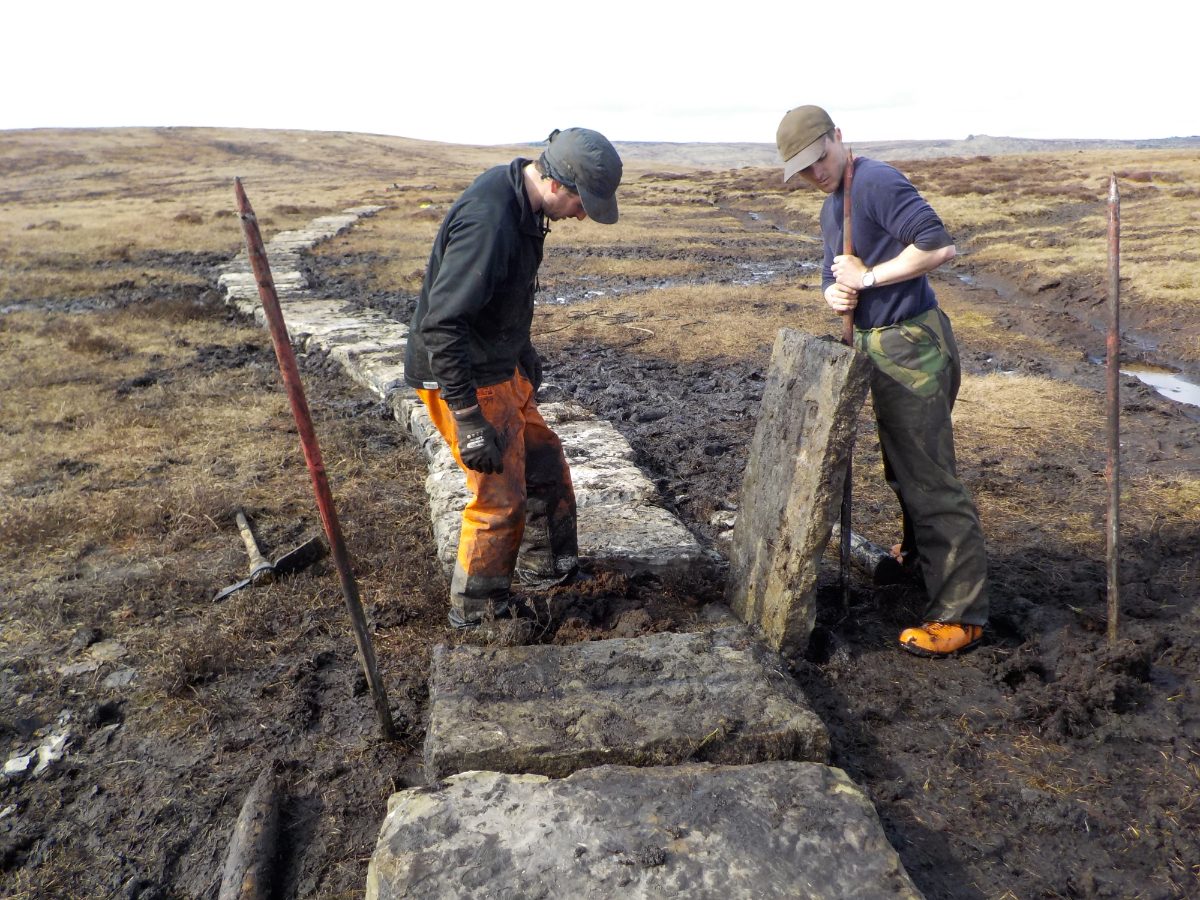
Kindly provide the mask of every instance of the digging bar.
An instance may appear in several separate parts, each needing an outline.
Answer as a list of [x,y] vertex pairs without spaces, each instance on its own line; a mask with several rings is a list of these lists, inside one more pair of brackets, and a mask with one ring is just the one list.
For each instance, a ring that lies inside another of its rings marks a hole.
[[302,448],[312,481],[317,505],[340,579],[343,596],[350,616],[360,661],[370,689],[385,739],[393,740],[396,736],[383,682],[380,676],[363,609],[338,520],[321,453],[279,302],[256,218],[239,178],[234,178],[235,192],[239,214],[246,238],[249,259],[253,270],[282,376],[299,433]]
[[[847,458],[840,514],[840,526],[839,569],[842,612],[843,616],[848,615],[850,604],[850,579],[849,570],[852,553],[851,544],[852,478],[855,423],[851,422],[851,438],[848,443]],[[852,150],[847,146],[847,157],[843,179],[843,255],[851,255],[853,251],[851,213],[851,196],[854,162]],[[854,312],[842,313],[842,343],[853,349],[854,321]]]

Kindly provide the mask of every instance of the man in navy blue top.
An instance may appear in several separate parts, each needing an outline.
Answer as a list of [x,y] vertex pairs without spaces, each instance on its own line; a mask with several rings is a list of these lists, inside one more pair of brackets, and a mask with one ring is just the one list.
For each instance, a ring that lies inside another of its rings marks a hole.
[[843,184],[850,153],[828,113],[818,106],[801,106],[786,113],[776,136],[786,182],[796,176],[827,194],[820,217],[824,247],[823,286],[825,300],[836,313],[854,316],[854,346],[872,360],[871,390],[887,480],[899,498],[903,520],[903,541],[892,550],[902,563],[923,576],[930,602],[921,625],[905,629],[898,637],[902,648],[920,656],[943,657],[971,648],[981,640],[988,613],[986,550],[978,514],[967,489],[957,477],[951,414],[960,384],[960,359],[950,323],[938,304],[927,274],[955,257],[955,245],[937,214],[900,172],[885,163],[861,157],[853,160],[851,229],[853,254],[843,254]]

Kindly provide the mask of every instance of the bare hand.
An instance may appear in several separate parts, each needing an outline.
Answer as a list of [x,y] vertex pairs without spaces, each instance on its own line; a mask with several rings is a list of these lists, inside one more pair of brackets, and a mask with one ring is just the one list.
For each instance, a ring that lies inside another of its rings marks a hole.
[[832,309],[840,315],[854,310],[858,301],[858,291],[835,282],[825,290],[824,295],[827,302]]
[[832,271],[839,284],[856,291],[861,287],[863,274],[867,271],[867,267],[861,259],[853,255],[840,255],[833,258]]

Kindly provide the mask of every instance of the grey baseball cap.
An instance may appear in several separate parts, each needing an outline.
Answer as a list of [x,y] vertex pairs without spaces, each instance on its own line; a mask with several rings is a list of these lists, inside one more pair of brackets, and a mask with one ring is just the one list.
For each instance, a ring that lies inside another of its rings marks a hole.
[[549,145],[542,155],[549,177],[578,192],[587,216],[601,224],[614,224],[618,219],[618,208],[615,194],[621,180],[623,169],[621,159],[612,144],[601,134],[590,129],[573,127],[561,131],[556,129],[548,138]]
[[811,165],[820,157],[825,145],[822,138],[835,127],[828,113],[819,106],[808,105],[795,108],[786,113],[777,130],[777,146],[784,165],[784,182],[788,181],[795,174]]

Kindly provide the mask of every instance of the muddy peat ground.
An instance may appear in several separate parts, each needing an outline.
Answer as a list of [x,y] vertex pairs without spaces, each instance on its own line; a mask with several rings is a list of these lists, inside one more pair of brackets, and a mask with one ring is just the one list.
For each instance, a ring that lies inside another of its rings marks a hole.
[[[1003,446],[962,452],[962,474],[986,510],[996,498],[1025,497],[1025,519],[991,541],[992,617],[983,646],[958,660],[924,661],[895,651],[894,635],[917,618],[924,603],[917,587],[856,584],[848,616],[837,607],[836,564],[826,567],[818,629],[808,655],[791,662],[796,678],[832,734],[833,761],[866,790],[906,868],[925,895],[938,898],[1061,897],[1168,898],[1200,895],[1200,584],[1198,523],[1137,519],[1122,534],[1123,617],[1119,644],[1106,645],[1104,553],[1081,553],[1055,532],[1054,521],[1092,520],[1102,532],[1104,445],[1092,440],[1027,459]],[[45,666],[70,662],[120,629],[106,611],[87,611],[87,586],[100,566],[79,564],[55,584],[9,585],[9,596],[31,604],[73,603],[74,634],[58,645],[32,644],[0,663],[0,735],[6,748],[26,747],[66,709],[73,714],[70,753],[48,776],[0,783],[0,895],[26,897],[212,897],[239,802],[265,763],[273,760],[283,783],[278,897],[358,897],[389,792],[421,781],[419,769],[430,645],[445,638],[444,580],[434,565],[422,490],[423,466],[394,421],[325,359],[306,358],[303,377],[323,440],[386,463],[396,484],[344,510],[401,739],[383,744],[355,657],[333,571],[327,562],[237,607],[245,617],[260,610],[261,665],[194,663],[181,690],[208,710],[187,728],[155,733],[103,678],[112,667],[70,677]],[[539,312],[548,396],[568,396],[617,424],[669,507],[718,554],[738,493],[768,363],[766,356],[685,362],[641,351],[636,328],[607,340],[600,331],[557,329],[569,310]],[[1010,280],[1000,294],[977,281],[939,277],[938,292],[953,315],[1003,305],[1002,323],[987,343],[962,341],[965,371],[1040,375],[1101,392],[1104,372],[1086,360],[1104,339],[1071,311],[1078,298],[1049,289],[1030,297]],[[690,627],[707,603],[722,598],[724,571],[716,562],[679,581],[599,577],[583,595],[559,598],[574,611],[556,639],[571,640]],[[1126,379],[1123,404],[1124,452],[1130,471],[1165,479],[1200,469],[1197,415]],[[157,368],[179,382],[215,367],[279,391],[270,344],[241,333],[227,348],[184,349]],[[855,470],[861,489],[855,527],[883,544],[898,532],[897,510],[885,491],[869,411],[862,413]],[[226,569],[162,587],[176,596],[159,611],[165,631],[174,617],[203,615],[212,591],[233,576],[240,548],[231,536]],[[407,316],[413,297],[373,292],[342,274],[351,259],[325,255],[312,263],[321,290]],[[570,266],[556,258],[551,236],[542,283],[548,297],[571,293]],[[1031,333],[1077,350],[1073,362],[1027,354]],[[699,279],[719,279],[739,250],[733,237],[727,258],[717,253]],[[205,316],[233,318],[211,293],[197,298]],[[622,302],[656,310],[654,290],[624,293]],[[284,547],[299,535],[276,532],[270,543]],[[778,258],[796,249],[781,232]],[[114,304],[145,302],[116,292]]]

